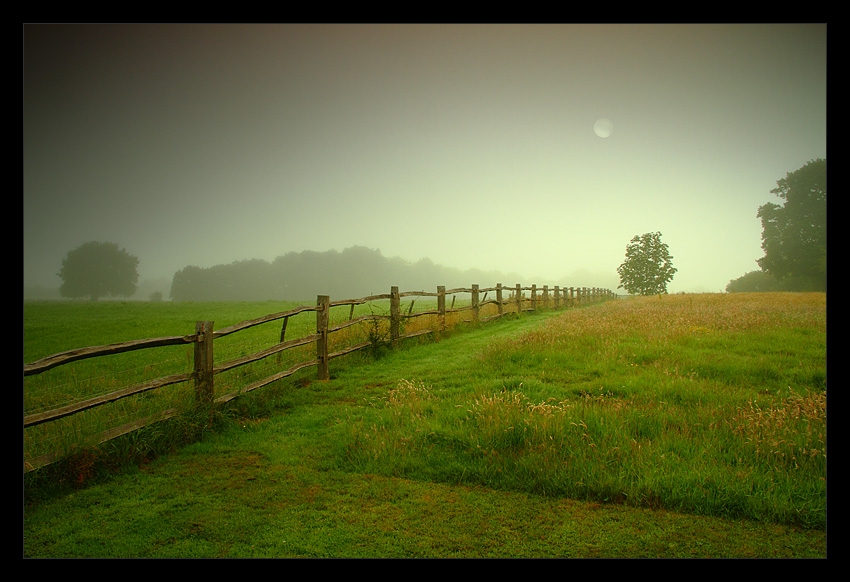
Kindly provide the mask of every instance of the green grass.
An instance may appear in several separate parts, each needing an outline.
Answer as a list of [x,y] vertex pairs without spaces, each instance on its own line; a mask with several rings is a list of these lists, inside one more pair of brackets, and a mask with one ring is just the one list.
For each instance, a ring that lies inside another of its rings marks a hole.
[[[106,301],[102,302],[29,302],[24,304],[24,362],[31,362],[43,357],[71,349],[149,338],[192,334],[198,320],[213,320],[217,329],[273,313],[288,311],[307,303],[287,302],[214,302],[156,303]],[[190,372],[193,365],[193,345],[154,348],[83,360],[56,368],[24,379],[24,414],[40,412],[165,376]],[[57,449],[69,451],[100,432],[170,408],[188,411],[195,402],[192,383],[182,383],[128,398],[58,421],[26,429],[25,447],[31,459]],[[216,396],[227,394],[294,364],[315,358],[315,346],[307,345],[216,375]],[[215,343],[215,361],[220,363],[270,347],[280,340],[282,319],[217,339]],[[286,340],[316,333],[316,313],[308,311],[289,318],[286,330]],[[333,335],[333,341],[362,341],[368,330],[353,327]],[[386,301],[355,308],[355,316],[371,312],[384,313]],[[349,317],[349,307],[342,306],[331,309],[332,323],[343,321]]]
[[226,415],[219,431],[167,455],[25,506],[25,556],[36,557],[818,557],[826,556],[825,296],[821,294],[729,294],[634,299],[462,328],[437,341],[414,340],[375,359],[360,355],[332,362],[330,382],[319,383],[310,372],[272,386],[266,395],[277,411]]
[[[825,323],[823,296],[731,297],[699,297],[666,297],[661,300],[622,301],[566,314],[517,337],[493,339],[451,373],[431,373],[421,368],[442,368],[426,349],[416,351],[422,363],[410,367],[388,397],[339,421],[339,436],[333,440],[349,450],[337,453],[359,471],[597,501],[614,501],[638,507],[658,507],[707,515],[738,517],[814,527],[826,526]],[[789,330],[785,310],[795,310],[799,325],[818,334]]]

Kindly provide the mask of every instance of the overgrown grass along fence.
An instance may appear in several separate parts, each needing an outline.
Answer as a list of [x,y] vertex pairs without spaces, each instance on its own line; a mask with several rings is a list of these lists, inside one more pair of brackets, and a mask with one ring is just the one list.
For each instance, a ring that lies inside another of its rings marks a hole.
[[[553,287],[551,294],[549,286],[507,287],[500,285],[483,289],[473,284],[471,288],[446,289],[440,285],[435,293],[420,291],[400,292],[393,286],[390,293],[333,302],[325,295],[319,295],[315,306],[303,306],[253,319],[214,331],[214,321],[197,321],[193,334],[144,339],[64,351],[24,365],[24,378],[43,374],[58,367],[87,359],[167,346],[192,346],[192,371],[162,376],[108,392],[87,397],[70,394],[70,404],[29,413],[25,398],[25,448],[24,473],[54,463],[78,445],[94,446],[180,414],[188,404],[164,407],[151,414],[102,430],[82,428],[78,422],[59,427],[59,422],[134,397],[147,396],[166,387],[191,383],[194,387],[191,408],[202,411],[220,405],[312,366],[316,366],[318,381],[329,380],[329,361],[334,358],[384,343],[397,344],[401,339],[445,331],[461,321],[485,322],[507,314],[542,309],[557,309],[615,298],[610,289]],[[215,340],[265,324],[282,320],[279,341],[270,347],[216,363]],[[215,378],[220,374],[264,360],[276,355],[275,373],[249,382],[217,396]],[[316,312],[315,332],[296,339],[285,339],[288,320],[306,312]],[[404,297],[436,297],[436,308],[413,312],[414,298],[406,310],[401,309]],[[389,314],[369,312],[354,318],[355,306],[372,305],[389,300]],[[38,445],[39,436],[26,437],[27,431],[43,430],[50,425],[50,437],[43,440],[62,443],[52,446]],[[331,308],[349,306],[348,319],[332,325]],[[108,413],[86,427],[114,424],[116,415]],[[457,294],[470,294],[469,305],[454,307]],[[471,318],[448,322],[447,317],[469,311]],[[430,317],[427,325],[408,325],[409,320]],[[289,350],[299,355],[284,362],[281,356]],[[340,333],[341,341],[331,342],[331,334],[344,330],[350,333]],[[315,354],[304,351],[311,344],[315,345]],[[446,306],[447,296],[452,296],[451,306]],[[183,391],[178,399],[187,400]],[[496,298],[486,299],[492,291]]]

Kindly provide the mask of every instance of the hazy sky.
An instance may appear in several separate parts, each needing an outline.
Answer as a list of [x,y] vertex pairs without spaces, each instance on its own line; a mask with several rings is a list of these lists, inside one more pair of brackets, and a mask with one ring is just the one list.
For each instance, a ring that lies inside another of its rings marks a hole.
[[[113,241],[140,258],[140,278],[169,277],[188,264],[203,267],[252,258],[270,260],[289,251],[343,249],[357,244],[414,262],[424,257],[446,266],[520,273],[524,281],[469,281],[483,285],[524,283],[616,286],[626,246],[633,236],[661,230],[678,271],[668,291],[721,291],[730,280],[758,268],[754,261],[762,256],[758,206],[781,200],[769,193],[779,179],[826,153],[826,25],[24,25],[24,286],[58,286],[60,264],[67,252],[90,240]],[[613,134],[601,139],[592,129],[600,117],[613,121]]]

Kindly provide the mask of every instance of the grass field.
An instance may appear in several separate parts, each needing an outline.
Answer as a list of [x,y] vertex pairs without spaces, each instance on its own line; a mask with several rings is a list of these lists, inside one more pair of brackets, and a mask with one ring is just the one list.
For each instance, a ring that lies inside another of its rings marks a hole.
[[[826,302],[824,294],[685,294],[631,299],[461,328],[438,341],[414,341],[376,357],[360,355],[339,361],[328,383],[315,382],[310,372],[275,384],[261,397],[267,404],[225,416],[217,432],[167,455],[132,466],[80,488],[38,498],[25,506],[24,554],[31,557],[826,557]],[[162,321],[183,317],[192,325],[197,315],[172,313]],[[241,315],[221,326],[281,309]],[[49,324],[25,321],[30,330],[49,330]],[[101,329],[124,326],[118,314]],[[180,310],[180,304],[161,304],[162,310]],[[181,329],[141,337],[186,333]]]
[[[293,302],[212,302],[156,303],[107,301],[103,302],[32,302],[24,304],[24,361],[29,362],[70,349],[116,343],[132,340],[193,334],[196,320],[213,320],[216,330],[270,314],[288,311],[305,304]],[[193,345],[153,348],[74,362],[24,379],[24,414],[42,412],[88,398],[97,397],[157,378],[192,371]],[[195,401],[192,384],[188,382],[170,386],[121,400],[59,421],[30,428],[24,433],[28,459],[57,450],[68,450],[104,431],[173,408],[188,411]],[[215,396],[222,396],[298,363],[316,359],[313,343],[216,375]],[[280,341],[282,320],[277,320],[215,340],[215,360],[218,364],[266,349]],[[379,337],[389,336],[389,325],[385,319],[377,323],[363,324],[332,333],[330,339],[331,350],[368,340],[370,333]],[[350,309],[348,305],[331,308],[331,325],[365,314],[383,315],[389,312],[389,301],[377,301]],[[296,339],[316,333],[316,312],[307,311],[288,318],[285,339]],[[411,325],[430,326],[434,324],[433,317],[416,318]],[[420,300],[414,313],[434,306]],[[402,303],[410,311],[412,299]]]

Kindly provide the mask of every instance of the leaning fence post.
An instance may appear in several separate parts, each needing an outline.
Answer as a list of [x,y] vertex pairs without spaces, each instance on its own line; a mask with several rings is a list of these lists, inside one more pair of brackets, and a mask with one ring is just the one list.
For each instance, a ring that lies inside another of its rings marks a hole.
[[316,331],[318,338],[316,342],[317,350],[317,374],[318,380],[323,381],[329,380],[328,343],[329,310],[330,306],[329,296],[320,294],[317,298],[317,322]]
[[[280,343],[283,343],[285,341],[285,337],[286,329],[289,317],[284,317],[281,329],[280,336]],[[280,364],[282,357],[282,353],[278,352],[276,359],[278,364]]]
[[213,364],[214,364],[213,337],[214,321],[196,321],[195,331],[198,337],[194,345],[194,365],[196,400],[198,405],[205,406],[212,403],[214,395]]

